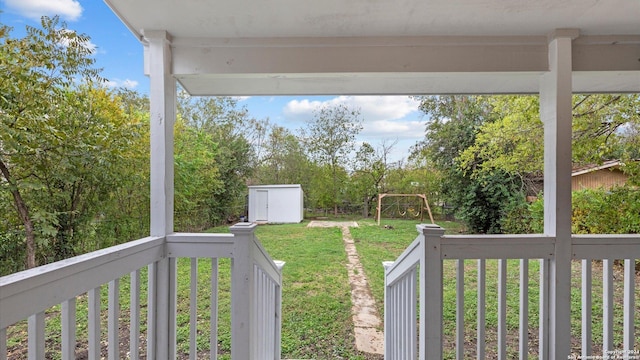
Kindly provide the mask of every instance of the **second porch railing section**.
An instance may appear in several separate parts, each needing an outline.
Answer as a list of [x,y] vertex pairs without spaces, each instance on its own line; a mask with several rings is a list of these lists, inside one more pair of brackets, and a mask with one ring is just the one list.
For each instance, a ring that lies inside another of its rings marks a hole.
[[[459,236],[444,236],[444,230],[434,225],[418,225],[418,238],[393,262],[385,262],[385,360],[410,359],[470,358],[485,359],[489,351],[499,359],[511,359],[517,354],[521,360],[533,356],[542,359],[549,359],[549,340],[550,262],[554,256],[555,238],[541,235]],[[640,355],[636,347],[638,290],[635,283],[636,259],[640,258],[640,235],[574,235],[572,239],[573,260],[581,262],[581,282],[574,285],[581,288],[580,307],[581,329],[571,335],[582,340],[579,345],[574,343],[571,349],[579,349],[573,354],[577,358],[591,358],[594,354],[593,333],[601,331],[598,335],[603,345],[594,352],[609,358],[634,359]],[[443,333],[444,286],[445,281],[448,285],[455,282],[455,330],[453,335],[446,337]],[[602,314],[592,314],[593,299],[592,270],[596,260],[601,260],[603,270],[602,281]],[[538,323],[530,322],[530,277],[530,261],[538,261]],[[474,325],[466,325],[475,332],[476,344],[465,339],[465,290],[477,293]],[[518,309],[508,308],[508,265],[518,267]],[[489,281],[496,281],[496,294],[487,294],[487,263],[488,259],[497,259],[497,276]],[[476,261],[475,289],[465,289],[465,261]],[[507,311],[518,313],[518,332],[510,337],[507,327]],[[455,279],[450,279],[443,273],[443,263],[455,261]],[[496,320],[495,336],[487,336],[487,320],[489,316]],[[621,276],[614,277],[614,260],[624,260],[624,269]],[[494,295],[498,298],[496,308],[487,309],[487,298]],[[594,329],[592,325],[595,318],[602,319],[602,329]],[[622,296],[616,296],[618,302],[622,302],[621,310],[614,302],[614,295],[622,287]],[[533,347],[531,332],[538,330],[537,347]],[[615,333],[623,335],[618,341],[614,341]]]
[[[149,237],[0,278],[0,360],[8,359],[7,339],[9,326],[27,318],[28,333],[24,341],[28,343],[28,353],[19,355],[31,359],[59,358],[68,360],[76,358],[77,306],[78,300],[87,302],[87,346],[87,359],[101,359],[106,351],[108,359],[119,359],[122,353],[127,353],[127,358],[172,359],[176,358],[177,278],[177,258],[190,258],[189,356],[192,360],[202,355],[197,352],[197,318],[206,316],[198,312],[197,268],[199,259],[211,259],[211,273],[209,314],[210,351],[209,358],[216,359],[218,344],[218,258],[231,258],[231,359],[280,359],[280,351],[282,262],[273,262],[254,234],[255,225],[242,223],[230,228],[232,234],[209,234],[177,233],[161,237]],[[50,321],[46,311],[57,304],[61,305],[60,328],[54,331],[60,333],[61,345],[58,349],[45,348],[45,323]],[[128,277],[130,291],[128,324],[121,323],[120,282]],[[101,289],[106,283],[108,287],[106,347],[103,343],[101,324],[102,310]],[[147,294],[147,322],[141,320],[142,298],[141,274],[145,266],[148,279]],[[127,349],[120,349],[120,328],[129,324],[129,345]],[[146,342],[146,350],[141,342],[141,334]]]

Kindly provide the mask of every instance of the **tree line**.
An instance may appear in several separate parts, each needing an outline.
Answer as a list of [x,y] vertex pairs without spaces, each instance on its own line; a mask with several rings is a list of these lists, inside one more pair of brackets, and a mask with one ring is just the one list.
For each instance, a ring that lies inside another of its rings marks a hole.
[[[535,184],[542,171],[542,126],[539,120],[537,96],[433,96],[417,97],[427,118],[425,136],[403,160],[392,162],[388,158],[396,143],[392,138],[377,144],[355,143],[363,121],[360,111],[343,105],[318,108],[300,131],[293,131],[264,119],[255,119],[237,99],[226,97],[191,97],[180,89],[177,95],[177,117],[174,130],[175,192],[175,231],[200,231],[211,226],[235,221],[245,213],[247,184],[301,184],[305,192],[305,207],[336,215],[346,211],[368,216],[376,210],[378,193],[425,193],[432,204],[448,204],[473,232],[534,231],[535,206],[525,203],[525,195],[535,192]],[[132,90],[107,88],[93,57],[88,36],[74,32],[56,18],[43,18],[40,27],[28,27],[24,38],[12,38],[10,28],[0,24],[0,218],[0,275],[17,271],[142,237],[149,233],[149,98]],[[637,186],[639,169],[629,160],[640,158],[640,101],[637,95],[576,95],[574,110],[574,160],[577,165],[617,158],[632,164],[626,168]]]
[[[521,233],[542,232],[542,207],[541,181],[543,177],[543,125],[540,119],[538,96],[439,96],[421,97],[421,109],[431,117],[426,126],[425,139],[414,147],[413,155],[430,163],[441,177],[441,190],[444,198],[451,203],[473,233]],[[636,94],[596,95],[592,94],[576,94],[573,98],[572,164],[577,167],[619,158],[625,165],[622,169],[629,177],[627,184],[621,189],[599,189],[574,193],[574,232],[586,232],[585,227],[580,227],[581,213],[591,213],[600,225],[592,227],[590,232],[611,232],[613,228],[603,225],[611,219],[600,215],[604,207],[612,214],[619,210],[619,218],[626,219],[625,224],[616,227],[618,232],[637,232],[640,228],[640,160],[640,97]],[[580,201],[585,198],[600,199],[599,203]],[[527,196],[539,198],[533,203],[526,202]]]

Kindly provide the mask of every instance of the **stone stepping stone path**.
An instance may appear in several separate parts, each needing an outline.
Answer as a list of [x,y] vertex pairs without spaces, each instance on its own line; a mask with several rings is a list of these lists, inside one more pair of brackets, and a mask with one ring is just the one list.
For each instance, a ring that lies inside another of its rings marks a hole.
[[356,222],[311,221],[307,227],[340,227],[342,232],[343,240],[348,259],[347,268],[351,289],[352,312],[354,325],[356,346],[357,350],[369,353],[380,354],[384,354],[384,337],[382,332],[378,330],[381,326],[382,322],[375,306],[375,301],[372,296],[362,265],[361,265],[354,241],[349,231],[349,227],[359,227]]

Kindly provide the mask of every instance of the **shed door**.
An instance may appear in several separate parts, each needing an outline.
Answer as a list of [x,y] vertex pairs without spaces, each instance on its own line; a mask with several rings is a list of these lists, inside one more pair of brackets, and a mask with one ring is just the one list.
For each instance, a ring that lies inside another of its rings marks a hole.
[[257,206],[256,211],[256,221],[268,221],[268,190],[257,190],[256,193],[257,197],[256,206]]

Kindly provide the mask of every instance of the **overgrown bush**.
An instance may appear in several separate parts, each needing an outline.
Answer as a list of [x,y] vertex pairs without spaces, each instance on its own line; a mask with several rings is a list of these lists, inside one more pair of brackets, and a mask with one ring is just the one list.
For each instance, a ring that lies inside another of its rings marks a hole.
[[601,233],[605,234],[610,233],[614,233],[635,234],[640,233],[640,189],[636,189],[626,186],[614,188],[610,190],[583,190],[573,192],[572,232],[578,234]]
[[26,250],[24,245],[23,236],[17,231],[7,231],[5,232],[0,232],[0,276],[7,275],[24,269],[25,263],[25,254]]
[[532,212],[530,208],[531,206],[526,201],[524,197],[514,197],[508,204],[500,221],[502,232],[508,234],[528,234],[535,233],[534,228],[534,220]]
[[[640,234],[640,189],[629,186],[623,186],[607,190],[602,189],[573,191],[572,196],[572,234]],[[501,220],[504,233],[542,233],[544,229],[544,206],[541,194],[536,201],[528,205],[512,202],[505,212]]]

